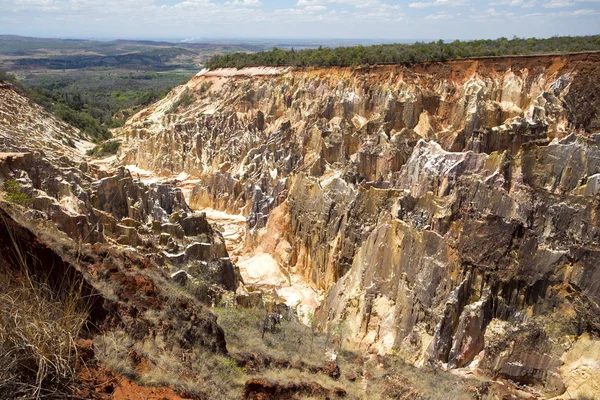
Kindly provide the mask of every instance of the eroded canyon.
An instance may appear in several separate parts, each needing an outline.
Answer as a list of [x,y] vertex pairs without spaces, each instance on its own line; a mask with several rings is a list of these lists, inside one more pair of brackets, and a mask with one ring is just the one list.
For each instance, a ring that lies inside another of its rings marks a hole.
[[[123,146],[111,165],[86,159],[81,152],[91,146],[70,130],[28,103],[8,86],[2,86],[0,177],[16,180],[32,199],[23,213],[12,210],[8,219],[48,221],[85,249],[92,248],[78,268],[89,281],[101,277],[105,284],[93,288],[111,305],[96,323],[117,327],[131,338],[174,352],[166,343],[177,341],[176,351],[186,350],[180,368],[192,368],[204,357],[193,349],[197,341],[206,352],[228,353],[219,321],[232,317],[223,311],[216,320],[209,306],[229,302],[251,308],[284,302],[307,325],[327,336],[328,360],[341,356],[342,347],[370,358],[376,369],[385,369],[388,354],[424,370],[453,370],[455,375],[483,378],[488,386],[470,392],[473,398],[584,398],[600,394],[600,143],[600,54],[590,53],[574,55],[489,58],[398,66],[387,65],[351,68],[260,68],[205,70],[162,100],[133,116],[116,134]],[[237,365],[254,369],[255,357],[245,353]],[[313,396],[341,395],[337,388],[323,392],[312,386]],[[301,393],[303,386],[272,389]],[[123,254],[102,250],[103,246],[123,249]],[[343,382],[355,382],[358,377],[346,376],[342,367]],[[99,263],[99,253],[110,255],[109,262]],[[371,371],[361,376],[367,387]],[[414,398],[417,394],[407,391],[402,398]],[[183,329],[185,339],[174,338]]]
[[[122,131],[125,148],[121,162],[168,175],[184,172],[200,179],[189,195],[192,208],[208,207],[247,217],[246,254],[267,254],[260,262],[268,269],[274,259],[281,270],[311,285],[323,301],[316,313],[320,329],[342,322],[356,346],[368,351],[397,352],[416,365],[431,363],[456,368],[474,365],[490,374],[540,386],[549,395],[561,395],[570,382],[560,358],[599,327],[599,260],[598,185],[600,166],[598,104],[598,54],[526,57],[455,61],[410,67],[392,66],[298,70],[270,68],[204,71],[163,100],[133,117]],[[191,94],[195,101],[174,114],[169,111],[182,93]]]

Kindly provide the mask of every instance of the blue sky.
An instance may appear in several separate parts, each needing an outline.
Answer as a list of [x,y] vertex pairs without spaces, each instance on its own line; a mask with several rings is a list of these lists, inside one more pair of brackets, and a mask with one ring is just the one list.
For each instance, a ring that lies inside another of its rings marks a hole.
[[229,38],[384,39],[388,40],[413,39],[463,39],[509,37],[546,37],[557,35],[600,34],[600,0],[414,0],[404,1],[382,0],[107,0],[0,0],[0,34],[12,34],[47,37],[92,38],[214,39]]

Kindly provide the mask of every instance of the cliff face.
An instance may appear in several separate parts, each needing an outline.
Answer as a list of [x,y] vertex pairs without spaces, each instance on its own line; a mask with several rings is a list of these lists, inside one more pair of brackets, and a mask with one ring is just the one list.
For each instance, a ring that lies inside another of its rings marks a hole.
[[218,271],[219,278],[211,283],[233,291],[237,286],[237,279],[233,264],[229,260],[222,236],[210,226],[204,215],[192,212],[184,198],[182,190],[166,183],[146,184],[139,179],[135,179],[127,169],[120,167],[113,171],[85,160],[84,150],[94,145],[79,138],[77,130],[59,121],[13,89],[10,84],[0,82],[0,189],[0,193],[6,189],[4,181],[14,182],[21,193],[23,202],[26,207],[25,218],[34,224],[52,221],[52,226],[58,230],[56,237],[66,236],[79,244],[107,243],[111,246],[134,249],[154,260],[167,270],[194,269],[201,275],[211,270]]
[[133,117],[120,133],[125,140],[122,162],[167,175],[185,172],[200,179],[189,198],[192,208],[209,207],[247,215],[249,248],[258,244],[272,252],[282,268],[305,279],[325,296],[316,318],[323,330],[335,326],[362,348],[383,352],[396,351],[414,364],[430,363],[454,368],[472,365],[490,374],[538,386],[548,394],[561,394],[573,382],[561,360],[569,360],[580,336],[600,332],[600,222],[600,142],[597,92],[600,54],[580,55],[469,60],[405,67],[389,66],[355,69],[316,69],[312,70],[260,69],[204,71],[161,101]]

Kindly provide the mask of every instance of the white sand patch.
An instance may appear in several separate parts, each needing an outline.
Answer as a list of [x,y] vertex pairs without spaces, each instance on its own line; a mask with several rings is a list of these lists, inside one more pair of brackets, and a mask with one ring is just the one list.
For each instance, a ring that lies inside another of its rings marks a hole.
[[181,189],[185,198],[189,203],[189,195],[194,186],[200,182],[200,180],[192,178],[188,173],[182,172],[177,175],[167,176],[159,176],[152,171],[140,168],[135,165],[130,164],[125,166],[130,172],[135,179],[141,180],[144,184],[149,185],[157,183],[175,183],[177,187]]
[[307,286],[301,285],[293,285],[286,287],[282,287],[276,290],[277,294],[282,297],[286,299],[286,304],[294,307],[299,304],[305,305],[312,308],[314,310],[319,306],[318,293],[311,288]]
[[290,284],[285,274],[281,270],[278,263],[271,255],[262,253],[240,262],[238,264],[243,280],[245,284],[257,287],[274,288],[279,288]]
[[180,172],[175,178],[177,180],[181,181],[185,181],[189,179],[190,177],[190,175],[184,172]]
[[88,161],[90,164],[98,166],[101,170],[106,171],[111,171],[111,173],[114,169],[113,166],[117,160],[117,156],[116,155],[112,155],[101,159],[89,159]]
[[134,176],[138,176],[146,178],[154,178],[158,179],[158,177],[156,177],[154,172],[140,168],[135,165],[126,165],[125,168],[129,170],[133,177]]
[[246,217],[240,214],[229,214],[225,212],[217,210],[210,208],[206,208],[198,211],[204,212],[209,220],[221,222],[225,222],[227,221],[241,223],[246,224]]
[[311,316],[313,316],[320,303],[318,297],[318,293],[309,287],[301,285],[294,285],[286,287],[282,287],[276,290],[277,295],[285,300],[286,305],[294,309],[303,324],[310,325],[311,321]]

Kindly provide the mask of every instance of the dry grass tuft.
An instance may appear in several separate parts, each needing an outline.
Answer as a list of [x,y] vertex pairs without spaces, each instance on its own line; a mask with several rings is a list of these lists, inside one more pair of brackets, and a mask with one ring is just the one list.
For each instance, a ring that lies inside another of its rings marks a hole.
[[75,342],[87,318],[87,312],[80,306],[79,287],[72,287],[59,294],[53,293],[47,286],[34,280],[31,276],[24,274],[17,279],[3,273],[0,277],[1,284],[0,289],[0,398],[66,398],[71,392],[75,376],[75,368],[77,356]]
[[0,398],[38,399],[45,398],[66,399],[73,392],[78,358],[75,343],[85,325],[88,315],[88,307],[82,296],[83,282],[64,282],[59,288],[51,287],[43,277],[30,274],[25,252],[20,248],[11,232],[8,232],[14,246],[14,256],[9,260],[0,257],[0,337]]
[[218,323],[225,332],[228,349],[232,354],[252,352],[271,360],[287,361],[292,364],[302,363],[308,367],[321,367],[329,361],[327,354],[334,346],[330,337],[322,334],[317,334],[314,330],[295,319],[290,320],[284,319],[274,332],[267,331],[263,336],[263,328],[266,310],[238,307],[215,307],[210,310],[218,316]]
[[[239,397],[246,379],[243,369],[239,368],[234,360],[226,356],[214,353],[199,346],[191,350],[184,350],[175,346],[168,346],[163,342],[148,338],[142,341],[135,342],[123,332],[108,333],[95,338],[95,355],[101,363],[114,372],[132,379],[141,386],[158,387],[169,387],[181,393],[190,393],[204,398],[217,399],[235,399]],[[132,363],[131,354],[138,355],[147,361],[145,369]]]
[[123,331],[110,332],[97,336],[94,341],[94,355],[100,362],[110,370],[120,375],[127,377],[131,379],[135,378],[134,366],[129,354],[133,342]]

